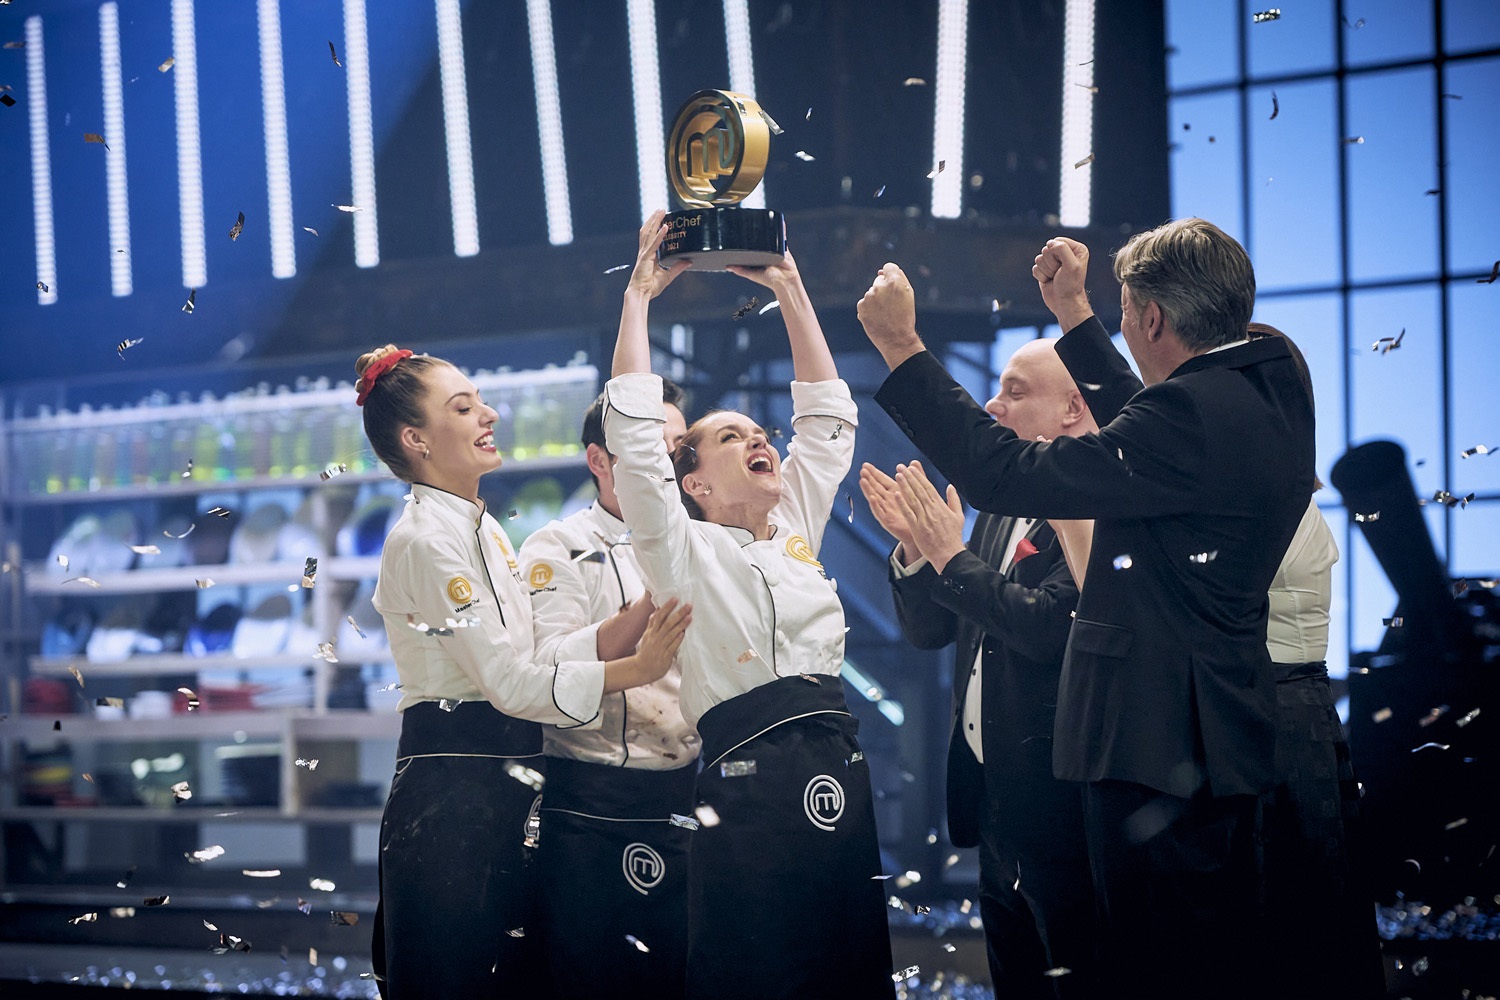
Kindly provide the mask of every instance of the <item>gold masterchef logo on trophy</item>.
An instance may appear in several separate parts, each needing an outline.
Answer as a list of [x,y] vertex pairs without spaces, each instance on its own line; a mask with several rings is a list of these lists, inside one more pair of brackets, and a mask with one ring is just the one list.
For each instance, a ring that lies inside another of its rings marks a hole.
[[764,266],[780,261],[786,252],[785,223],[781,214],[769,209],[745,208],[740,204],[760,183],[766,168],[771,129],[758,104],[749,96],[722,90],[701,90],[690,97],[676,115],[667,146],[667,168],[675,196],[682,209],[666,215],[668,231],[658,253],[663,263],[689,259],[696,270],[723,270],[727,265]]

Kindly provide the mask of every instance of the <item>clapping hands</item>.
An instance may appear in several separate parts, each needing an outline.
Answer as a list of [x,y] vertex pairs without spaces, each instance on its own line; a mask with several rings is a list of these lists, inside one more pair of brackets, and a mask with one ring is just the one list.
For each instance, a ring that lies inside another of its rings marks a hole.
[[927,478],[920,462],[898,465],[894,479],[868,463],[861,467],[860,485],[878,521],[901,542],[907,561],[919,555],[927,559],[940,574],[954,555],[965,549],[963,535],[965,520],[961,501],[955,488],[950,484],[944,497]]

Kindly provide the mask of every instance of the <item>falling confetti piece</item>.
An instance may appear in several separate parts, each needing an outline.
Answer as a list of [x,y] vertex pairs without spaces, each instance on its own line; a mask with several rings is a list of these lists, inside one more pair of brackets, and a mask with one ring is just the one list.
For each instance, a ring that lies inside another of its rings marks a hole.
[[1364,18],[1360,18],[1355,22],[1351,23],[1348,17],[1344,16],[1342,19],[1344,25],[1352,30],[1357,30],[1365,26],[1366,22]]
[[132,552],[143,555],[156,555],[161,553],[159,547],[153,544],[145,545],[133,545],[129,546]]
[[1445,831],[1450,831],[1468,823],[1467,817],[1463,817],[1448,823],[1445,826]]
[[1466,508],[1467,504],[1475,499],[1476,494],[1472,492],[1462,497],[1457,497],[1445,490],[1439,490],[1433,496],[1430,502],[1436,502],[1450,508]]
[[883,185],[875,192],[874,197],[877,198],[881,198],[887,189],[887,185]]
[[511,509],[507,511],[507,520],[516,520],[519,516],[519,511],[515,509]]
[[342,65],[338,57],[334,43],[329,39],[328,44],[333,62],[338,67],[342,68]]
[[1253,13],[1253,23],[1258,24],[1278,20],[1281,16],[1281,12],[1279,8],[1273,8],[1267,10]]
[[1354,516],[1355,521],[1359,523],[1369,523],[1378,521],[1380,518],[1380,512],[1376,511],[1369,513],[1356,513]]
[[345,911],[330,911],[330,916],[331,924],[335,926],[355,926],[359,924],[360,916],[357,912]]
[[301,228],[316,237],[320,235],[317,229],[310,227],[305,226]]
[[1372,351],[1377,351],[1383,355],[1400,348],[1405,335],[1406,329],[1402,328],[1401,332],[1396,337],[1387,337],[1381,338],[1372,344]]
[[82,583],[94,589],[99,589],[102,585],[96,580],[87,576],[80,576],[65,580],[63,584],[74,582]]
[[18,102],[8,94],[0,93],[0,103],[8,107],[12,107]]
[[1389,617],[1382,619],[1383,625],[1389,628],[1399,628],[1404,627],[1404,617],[1400,616]]
[[85,685],[84,679],[81,672],[77,667],[69,666],[67,669],[77,682],[82,689]]
[[297,758],[294,765],[301,767],[305,767],[310,771],[315,771],[320,761],[319,759],[311,759]]
[[643,941],[631,934],[627,934],[624,939],[635,946],[637,950],[643,953],[649,953],[650,949]]
[[759,309],[758,315],[764,315],[774,310],[780,309],[780,304],[779,300],[772,300]]
[[524,938],[526,933],[524,927],[521,927],[506,931],[507,935],[514,938]]
[[1481,708],[1476,708],[1471,711],[1456,721],[1456,726],[1461,728],[1466,726],[1481,714]]
[[367,637],[351,614],[350,616],[346,616],[346,620],[356,633],[361,639],[366,639]]
[[1196,564],[1205,564],[1216,559],[1218,554],[1217,549],[1205,552],[1196,553],[1189,555],[1189,561]]
[[1346,145],[1356,145],[1365,143],[1365,138],[1362,136],[1355,136],[1351,137],[1346,137],[1341,141]]
[[120,708],[124,708],[124,699],[119,697],[100,697],[95,699],[95,703],[96,707]]
[[710,805],[705,804],[698,806],[695,810],[695,816],[703,827],[712,827],[718,825],[721,821],[719,816],[714,808]]
[[135,915],[135,907],[117,907],[110,909],[109,913],[112,918],[133,918]]
[[48,285],[41,281],[38,281],[36,284],[37,289],[45,293],[49,293],[50,289]]
[[1095,161],[1095,154],[1092,152],[1085,157],[1074,164],[1074,169],[1078,169]]
[[116,887],[122,889],[126,888],[136,871],[136,866],[132,865],[122,876],[116,883]]
[[1446,705],[1437,706],[1430,710],[1426,716],[1419,720],[1419,726],[1424,728],[1431,725],[1437,721],[1450,710],[1450,706]]
[[348,471],[348,465],[344,463],[332,463],[319,472],[320,480],[327,481],[332,479]]
[[903,82],[903,87],[920,86],[924,86],[928,83],[925,79],[917,77],[908,77]]
[[160,906],[167,905],[171,899],[170,895],[161,895],[163,896],[148,897],[143,900],[144,905],[149,906]]
[[215,582],[210,578],[204,578],[200,579],[195,579],[195,584],[199,590],[211,588],[215,586]]
[[358,206],[348,205],[341,205],[335,204],[331,207],[334,207],[340,211],[348,213],[354,213],[362,210]]
[[932,179],[936,177],[946,169],[946,160],[939,160],[937,164],[927,175],[927,179]]
[[[230,509],[218,506],[216,506],[204,513],[224,518],[231,517],[232,512]],[[189,462],[189,469],[191,472],[191,459]]]
[[99,917],[98,912],[89,912],[73,918],[69,918],[67,922],[71,925],[76,925],[81,923],[96,922]]
[[193,689],[186,687],[178,687],[177,692],[185,696],[187,709],[190,712],[197,710],[201,704],[200,700]]
[[315,580],[318,567],[318,559],[315,557],[308,557],[305,559],[304,570],[301,582],[301,587],[305,589],[312,589],[315,584]]
[[1276,93],[1274,90],[1271,95],[1272,99],[1273,107],[1269,120],[1275,120],[1279,114],[1279,101]]
[[318,878],[313,878],[309,880],[310,888],[321,891],[330,892],[335,891],[336,887],[335,883],[330,880]]
[[182,307],[182,311],[189,314],[193,314],[195,310],[196,289],[191,289],[189,297]]
[[1461,458],[1467,459],[1469,457],[1488,455],[1494,453],[1495,447],[1484,445],[1478,445],[1472,448],[1466,449],[1461,452]]
[[808,153],[804,150],[797,150],[794,155],[799,159],[805,162],[811,162],[815,160],[815,158],[812,154]]
[[752,296],[747,302],[735,309],[732,315],[732,319],[736,321],[740,320],[750,312],[756,309],[760,306],[760,301],[757,296]]
[[765,122],[773,134],[778,135],[784,134],[784,131],[768,112],[761,110],[759,115]]
[[1372,714],[1372,720],[1377,724],[1382,723],[1390,719],[1393,715],[1393,711],[1388,706],[1377,711]]
[[160,73],[167,73],[175,64],[175,56],[170,56],[157,67]]
[[912,965],[892,975],[893,982],[899,983],[916,976],[920,973],[920,966]]
[[91,773],[87,772],[82,772],[81,777],[82,775],[83,779],[92,784],[96,783],[94,777]]
[[243,232],[245,218],[243,212],[239,212],[237,220],[229,232],[229,237],[232,241],[236,241]]
[[1059,978],[1063,976],[1071,974],[1072,970],[1067,967],[1058,966],[1047,970],[1042,974],[1052,978]]
[[179,802],[191,800],[193,794],[189,782],[183,781],[171,786],[171,791],[175,801]]
[[956,946],[950,942],[946,942],[942,945],[942,949],[947,953],[951,954],[957,951]]
[[1476,283],[1494,284],[1500,277],[1500,260],[1497,260],[1492,266],[1491,274],[1485,278],[1476,279]]
[[[315,656],[330,663],[337,663],[339,662],[334,649],[334,644],[331,642],[324,642],[318,644]],[[446,634],[452,635],[451,631]]]
[[120,342],[117,346],[117,351],[122,361],[124,351],[143,342],[144,338],[138,338],[136,339],[127,339]]
[[279,869],[256,870],[248,869],[242,869],[241,874],[247,877],[258,878],[268,878],[279,877],[283,872]]
[[687,829],[693,831],[700,829],[701,825],[697,820],[692,817],[674,813],[670,815],[669,824],[676,827]]
[[721,777],[727,778],[732,777],[743,777],[757,774],[757,762],[753,760],[734,760],[722,762],[720,766]]
[[26,44],[24,41],[7,41],[2,48],[6,49],[24,49]]
[[[452,713],[457,707],[463,703],[463,699],[453,700],[443,698],[438,701],[439,708],[443,711]],[[450,631],[448,634],[452,634]]]
[[96,133],[85,133],[85,139],[86,143],[93,143],[102,145],[106,150],[110,149],[102,136]]
[[1131,568],[1133,564],[1132,556],[1125,554],[1116,557],[1113,561],[1113,565],[1116,570],[1127,570]]
[[847,522],[851,524],[854,522],[855,508],[852,494],[846,492],[845,497],[848,507]]

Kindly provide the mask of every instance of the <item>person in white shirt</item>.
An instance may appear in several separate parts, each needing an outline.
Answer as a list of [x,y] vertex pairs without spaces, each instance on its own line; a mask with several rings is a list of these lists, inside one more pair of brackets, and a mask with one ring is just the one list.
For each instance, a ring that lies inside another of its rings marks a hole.
[[648,589],[657,601],[675,596],[693,603],[695,623],[679,654],[682,712],[703,738],[697,820],[690,847],[687,995],[719,999],[895,995],[868,767],[841,686],[845,621],[840,602],[818,556],[832,506],[852,460],[858,410],[836,367],[790,253],[777,266],[729,269],[775,292],[789,335],[793,367],[793,435],[784,464],[762,428],[743,413],[719,410],[696,421],[669,459],[662,439],[661,380],[649,373],[648,304],[683,268],[660,269],[655,254],[665,231],[658,212],[641,229],[638,258],[623,308],[604,420],[609,452],[617,456],[615,488]]
[[503,989],[539,989],[543,977],[525,930],[530,914],[526,836],[541,766],[541,725],[596,726],[603,695],[658,680],[671,664],[690,620],[689,607],[666,601],[650,620],[636,650],[605,662],[595,658],[541,664],[535,654],[529,596],[522,586],[509,542],[479,497],[479,478],[502,465],[492,437],[497,415],[463,373],[445,361],[388,346],[359,358],[358,402],[373,450],[413,492],[385,542],[373,603],[382,616],[403,689],[397,764],[380,831],[380,899],[374,923],[372,961],[382,995],[390,1000],[489,996]]
[[[687,944],[687,861],[690,831],[672,816],[692,816],[699,738],[679,707],[680,672],[675,665],[656,682],[609,695],[602,701],[598,728],[544,729],[547,776],[536,859],[541,886],[538,930],[554,996],[568,1000],[672,1000],[683,997]],[[520,548],[522,575],[530,590],[538,659],[553,663],[609,657],[633,649],[652,609],[614,489],[614,458],[605,448],[602,393],[585,413],[581,438],[599,497],[590,506],[533,532]],[[670,449],[686,434],[680,386],[663,379],[664,441]]]

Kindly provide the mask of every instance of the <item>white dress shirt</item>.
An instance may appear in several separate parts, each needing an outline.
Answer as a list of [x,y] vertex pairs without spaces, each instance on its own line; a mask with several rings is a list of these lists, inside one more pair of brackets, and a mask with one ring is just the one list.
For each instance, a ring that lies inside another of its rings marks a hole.
[[1336,542],[1315,501],[1310,502],[1273,580],[1269,593],[1269,611],[1267,627],[1267,647],[1273,662],[1290,664],[1315,662],[1326,659],[1330,616],[1332,567],[1340,557]]
[[749,530],[694,520],[683,507],[662,436],[663,408],[660,378],[647,373],[615,377],[606,386],[605,426],[608,451],[616,456],[615,489],[647,587],[658,602],[674,597],[693,603],[693,620],[677,657],[682,671],[681,704],[685,720],[692,725],[712,706],[782,677],[808,673],[839,675],[844,657],[844,615],[834,587],[817,558],[833,502],[852,463],[858,410],[843,380],[791,384],[794,432],[781,468],[782,494],[769,516],[773,537],[757,542]]
[[[531,533],[520,549],[522,576],[530,591],[538,661],[546,663],[598,659],[597,638],[600,624],[646,593],[641,574],[625,525],[598,502]],[[688,765],[699,756],[700,739],[683,718],[679,702],[681,675],[676,664],[659,681],[604,696],[599,727],[587,729],[548,729],[543,732],[546,755],[593,763],[653,770],[669,770]]]
[[[511,717],[566,726],[597,725],[604,682],[604,664],[596,658],[540,664],[534,650],[530,597],[522,585],[511,545],[495,519],[470,500],[421,484],[414,484],[401,517],[386,539],[373,604],[381,614],[403,688],[399,711],[423,701],[487,701]],[[432,629],[449,630],[451,634],[433,634]],[[411,626],[427,624],[426,633]]]

